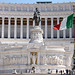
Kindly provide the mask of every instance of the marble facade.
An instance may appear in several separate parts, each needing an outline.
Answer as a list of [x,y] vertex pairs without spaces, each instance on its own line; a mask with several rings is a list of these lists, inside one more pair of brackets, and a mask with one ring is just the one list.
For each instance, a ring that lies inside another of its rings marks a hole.
[[[74,51],[74,28],[72,28],[65,30],[61,31],[57,31],[52,28],[55,24],[56,22],[57,24],[62,21],[62,18],[64,18],[73,13],[73,6],[75,3],[75,2],[70,2],[68,3],[58,3],[52,4],[54,3],[48,4],[20,4],[4,3],[0,3],[0,73],[12,73],[13,71],[13,69],[15,69],[17,73],[31,73],[34,67],[35,69],[35,73],[48,73],[49,68],[54,74],[56,71],[57,68],[59,70],[57,71],[63,70],[65,71],[66,69],[71,70],[72,68],[72,59]],[[38,8],[40,12],[40,16],[41,20],[38,28],[37,26],[36,28],[34,20],[33,22],[32,20],[33,16],[33,13],[36,7]],[[75,20],[75,14],[74,16],[74,22]],[[75,24],[75,23],[73,24],[74,26]]]
[[[53,73],[56,73],[56,69],[58,69],[58,71],[63,70],[65,71],[66,69],[71,70],[72,68],[72,59],[74,48],[74,44],[69,41],[66,40],[65,42],[64,40],[59,42],[60,41],[53,40],[55,41],[49,40],[51,41],[47,40],[45,40],[47,41],[43,40],[43,35],[42,37],[43,31],[39,26],[35,26],[31,31],[31,41],[30,39],[29,43],[16,43],[12,44],[14,43],[8,44],[2,44],[2,43],[1,41],[0,45],[1,43],[0,48],[3,48],[0,51],[0,70],[7,70],[11,71],[9,70],[13,71],[11,70],[16,69],[18,73],[22,73],[21,72],[22,70],[24,74],[25,73],[28,71],[29,73],[32,72],[32,68],[35,67],[35,73],[48,73],[48,69],[52,70],[52,74]],[[8,73],[10,73],[9,71]],[[41,39],[38,39],[39,38]],[[19,69],[19,72],[18,71]],[[55,69],[55,72],[54,71]]]

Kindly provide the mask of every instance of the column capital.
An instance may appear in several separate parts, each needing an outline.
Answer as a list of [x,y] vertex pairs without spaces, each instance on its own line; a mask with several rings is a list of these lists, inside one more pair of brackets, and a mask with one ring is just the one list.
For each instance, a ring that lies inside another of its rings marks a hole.
[[63,20],[65,17],[66,16],[63,16]]
[[8,17],[8,19],[11,19],[11,17]]
[[47,20],[47,17],[45,17],[45,20]]
[[58,20],[60,17],[57,17]]
[[21,17],[21,20],[23,20],[23,17]]
[[29,17],[26,18],[29,19]]
[[14,17],[16,19],[19,17]]
[[51,17],[52,20],[54,17]]
[[2,16],[2,20],[3,19],[6,17]]

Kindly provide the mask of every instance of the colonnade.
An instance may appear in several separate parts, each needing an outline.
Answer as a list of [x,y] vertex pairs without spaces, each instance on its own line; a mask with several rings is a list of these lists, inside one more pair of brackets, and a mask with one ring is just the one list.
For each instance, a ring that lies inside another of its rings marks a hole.
[[[17,19],[18,18],[14,17],[15,22],[14,27],[14,39],[18,38],[17,37]],[[47,32],[48,30],[47,17],[43,17],[45,18],[45,39],[49,38],[48,37],[48,33]],[[8,17],[8,37],[10,40],[11,36],[10,38],[11,31],[10,33],[11,29],[11,22],[10,24],[11,17]],[[25,18],[27,19],[27,23],[26,28],[27,29],[26,32],[27,32],[26,35],[26,39],[29,39],[29,34],[30,36],[29,29],[29,19],[30,17]],[[20,39],[23,39],[23,17],[21,17],[21,21],[20,30]],[[53,31],[54,29],[52,27],[54,26],[53,23],[53,18],[55,17],[50,17],[51,19],[51,28],[50,27],[51,31],[51,38],[55,37],[53,35],[54,32]],[[4,24],[4,17],[2,17],[2,31],[1,38],[4,38],[4,29],[5,31]],[[69,31],[69,38],[72,38],[72,28],[70,28]],[[66,38],[66,33],[64,29],[63,32],[63,38]],[[57,33],[57,38],[60,38],[60,35],[58,30]],[[59,18],[61,17],[57,17],[57,24],[59,24]],[[33,28],[35,26],[35,22],[33,20]],[[40,21],[39,25],[41,28],[42,24],[41,26],[41,21]]]

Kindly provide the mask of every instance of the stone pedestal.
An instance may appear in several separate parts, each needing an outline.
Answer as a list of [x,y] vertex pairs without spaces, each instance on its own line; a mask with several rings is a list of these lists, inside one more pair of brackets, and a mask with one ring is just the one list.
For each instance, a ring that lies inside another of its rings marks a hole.
[[31,38],[30,43],[43,43],[43,38],[42,33],[43,35],[43,31],[39,26],[35,26],[32,30],[31,28]]

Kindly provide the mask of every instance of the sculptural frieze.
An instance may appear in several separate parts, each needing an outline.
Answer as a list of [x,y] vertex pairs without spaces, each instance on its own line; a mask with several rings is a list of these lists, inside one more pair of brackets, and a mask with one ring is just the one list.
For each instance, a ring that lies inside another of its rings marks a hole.
[[[14,55],[12,56],[8,55],[10,56],[6,56],[2,59],[4,60],[3,64],[4,63],[3,65],[7,65],[18,64],[27,64],[27,56],[23,56],[19,55],[15,56]],[[9,62],[8,63],[8,61],[9,61]]]
[[50,57],[44,56],[45,57],[41,57],[42,62],[41,60],[42,64],[47,64],[47,63],[51,65],[63,65],[63,58],[61,59],[60,57],[56,56],[48,56]]

